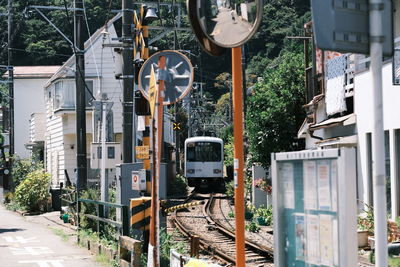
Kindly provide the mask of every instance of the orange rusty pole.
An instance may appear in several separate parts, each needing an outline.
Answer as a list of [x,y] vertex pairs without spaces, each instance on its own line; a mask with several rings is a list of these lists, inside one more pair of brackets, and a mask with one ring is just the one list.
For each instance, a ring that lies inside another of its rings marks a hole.
[[245,257],[245,250],[244,207],[244,173],[243,130],[243,109],[242,70],[241,58],[242,54],[241,47],[232,48],[232,64],[233,100],[233,114],[234,136],[234,175],[235,197],[235,219],[236,227],[235,231],[236,239],[236,267],[245,267],[246,260]]
[[[157,135],[156,143],[152,142],[155,149],[156,147],[155,155],[156,161],[153,160],[153,164],[155,172],[155,175],[153,175],[152,184],[152,199],[151,210],[150,233],[150,245],[152,245],[153,253],[153,267],[159,267],[158,243],[158,219],[159,195],[158,193],[159,189],[159,185],[161,170],[161,156],[163,141],[163,111],[164,89],[164,80],[158,79],[158,89],[156,106],[157,108],[157,125],[156,129]],[[160,56],[158,62],[158,74],[164,70],[166,66],[166,59],[164,56]],[[154,130],[153,133],[154,136]]]

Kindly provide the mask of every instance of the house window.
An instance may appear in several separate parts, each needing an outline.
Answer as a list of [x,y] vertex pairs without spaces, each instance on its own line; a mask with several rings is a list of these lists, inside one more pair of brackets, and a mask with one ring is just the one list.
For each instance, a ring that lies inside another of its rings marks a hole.
[[115,157],[115,147],[108,147],[107,150],[108,155],[108,159],[114,159]]
[[[59,81],[55,83],[54,92],[55,90],[53,102],[55,110],[60,109],[75,109],[76,93],[76,88],[74,80],[62,80],[64,81]],[[93,80],[88,80],[90,81],[86,81],[85,96],[86,107],[92,107],[92,99],[91,95],[87,90],[93,93]]]

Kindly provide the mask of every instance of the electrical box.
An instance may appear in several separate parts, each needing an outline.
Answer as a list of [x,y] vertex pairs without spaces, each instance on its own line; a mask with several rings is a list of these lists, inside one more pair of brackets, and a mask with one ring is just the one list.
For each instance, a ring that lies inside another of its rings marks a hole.
[[[122,158],[121,145],[120,143],[110,142],[106,142],[106,157],[105,164],[107,169],[111,169],[115,168],[116,165],[122,163]],[[93,169],[97,169],[103,167],[101,166],[101,162],[102,150],[101,143],[91,143],[91,161],[90,161],[92,170]]]
[[141,169],[138,171],[133,171],[131,172],[132,182],[132,190],[135,190],[145,192],[146,190],[146,171],[145,169]]
[[272,181],[274,229],[274,265],[278,267],[289,266],[357,266],[358,259],[357,255],[357,210],[356,187],[356,150],[352,148],[342,148],[340,149],[313,150],[272,154]]

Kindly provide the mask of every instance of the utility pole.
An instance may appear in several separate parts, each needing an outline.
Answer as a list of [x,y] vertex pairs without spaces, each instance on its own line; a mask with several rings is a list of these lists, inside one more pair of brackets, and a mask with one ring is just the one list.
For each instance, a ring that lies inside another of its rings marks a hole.
[[[13,21],[13,4],[12,0],[8,0],[8,75],[9,75],[8,79],[9,101],[9,140],[10,144],[9,151],[9,167],[13,166],[12,165],[12,158],[14,154],[15,150],[14,133],[14,82],[12,62],[13,61],[12,54],[12,43]],[[8,186],[11,190],[12,181],[9,176]]]
[[133,129],[134,116],[133,111],[134,79],[133,54],[133,40],[132,35],[133,1],[131,0],[123,0],[122,3],[122,55],[123,65],[122,69],[123,87],[123,158],[123,163],[131,163],[136,155],[133,156],[133,149],[135,146],[136,140]]
[[79,189],[87,187],[87,169],[86,146],[86,112],[85,89],[84,49],[83,30],[84,23],[83,0],[74,0],[75,9],[74,12],[74,47],[76,63],[75,79],[76,87],[76,123],[77,145],[77,186],[78,198],[79,196]]
[[370,55],[371,61],[370,70],[372,75],[373,95],[373,104],[372,109],[374,122],[372,131],[373,183],[374,221],[375,235],[376,266],[388,266],[387,261],[388,252],[387,249],[387,227],[386,192],[385,158],[383,115],[382,71],[383,49],[383,25],[382,21],[383,19],[381,6],[385,4],[387,5],[389,1],[375,0],[369,0],[369,20],[370,42]]

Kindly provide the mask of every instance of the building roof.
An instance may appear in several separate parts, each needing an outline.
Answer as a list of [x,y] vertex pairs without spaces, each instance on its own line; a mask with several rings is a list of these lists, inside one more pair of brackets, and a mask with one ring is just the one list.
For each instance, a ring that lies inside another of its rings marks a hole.
[[[49,78],[55,74],[56,72],[61,66],[57,65],[55,66],[14,66],[14,78],[20,79],[25,78]],[[4,78],[8,78],[8,70],[3,76]]]

